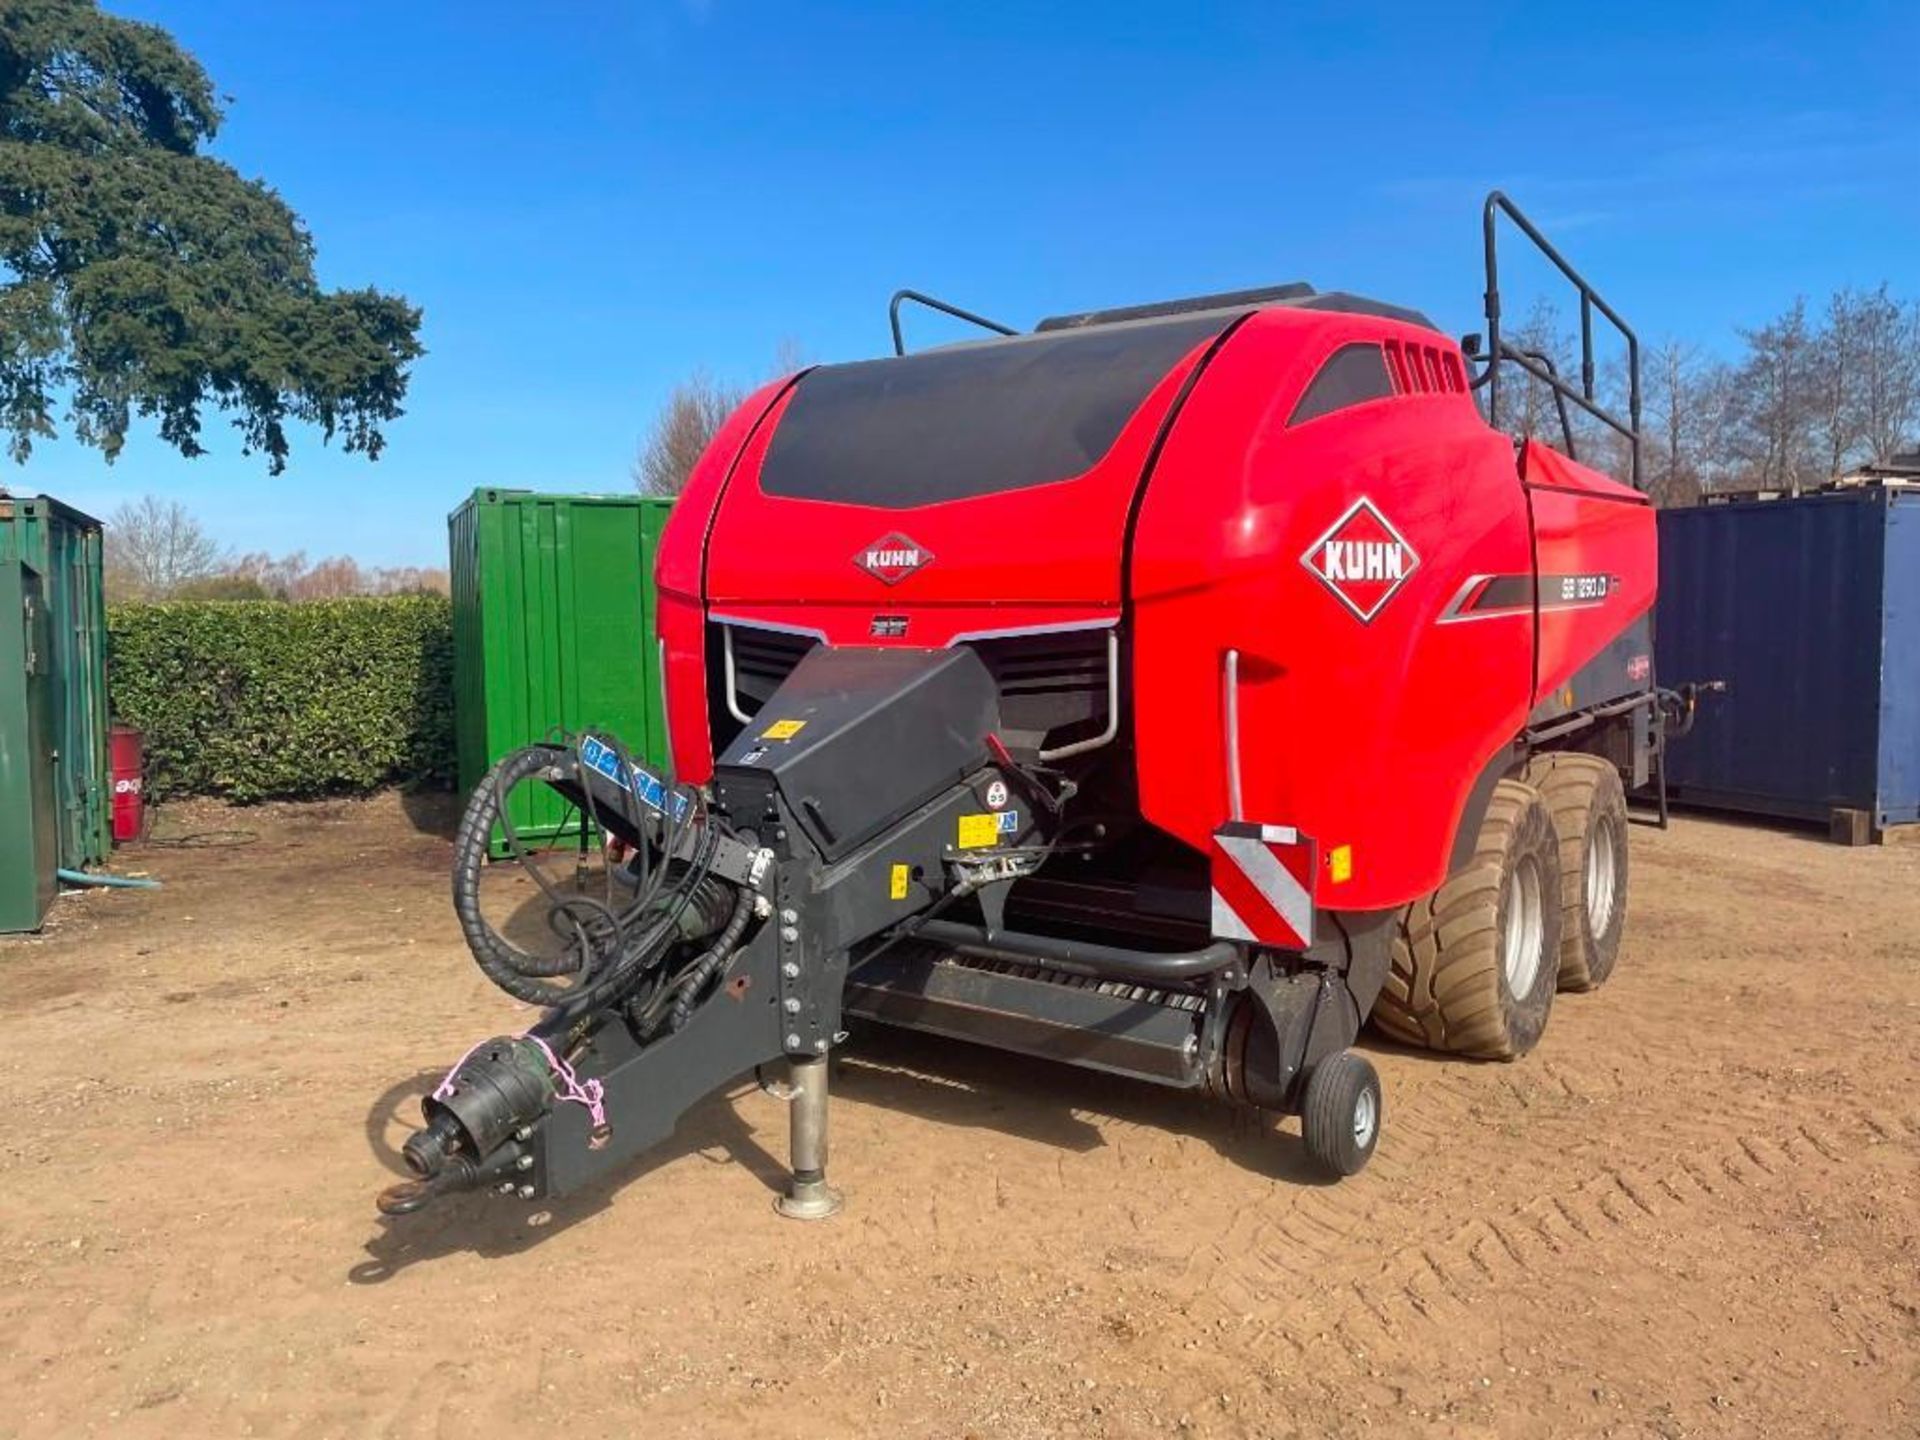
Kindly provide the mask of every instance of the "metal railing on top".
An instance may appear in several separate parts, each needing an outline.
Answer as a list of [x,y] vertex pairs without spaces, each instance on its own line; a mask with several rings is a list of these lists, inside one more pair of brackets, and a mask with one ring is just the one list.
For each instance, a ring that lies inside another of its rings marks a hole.
[[1013,336],[1020,333],[1015,329],[921,292],[910,289],[901,289],[892,296],[889,308],[889,317],[895,355],[903,356],[907,353],[901,324],[900,311],[902,303],[910,301],[1004,336]]
[[[1489,422],[1495,429],[1500,427],[1501,365],[1513,364],[1553,391],[1571,454],[1572,428],[1564,407],[1567,400],[1623,437],[1629,445],[1631,484],[1644,492],[1641,433],[1642,401],[1640,346],[1634,330],[1507,196],[1496,190],[1488,195],[1482,214],[1486,277],[1485,304],[1487,352],[1482,358],[1485,369],[1472,381],[1474,389],[1487,388]],[[1571,385],[1543,353],[1509,345],[1502,337],[1497,248],[1499,215],[1504,214],[1577,290],[1580,296],[1581,365],[1579,386]],[[1596,310],[1626,342],[1629,386],[1628,416],[1624,419],[1597,401],[1594,355],[1594,317]]]

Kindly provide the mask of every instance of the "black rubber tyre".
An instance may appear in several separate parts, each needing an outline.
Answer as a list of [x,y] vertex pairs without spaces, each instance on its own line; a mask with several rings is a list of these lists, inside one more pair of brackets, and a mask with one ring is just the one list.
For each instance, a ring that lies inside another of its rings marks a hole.
[[1561,919],[1559,846],[1552,821],[1538,791],[1523,782],[1504,779],[1495,786],[1472,859],[1436,892],[1406,908],[1392,944],[1390,972],[1371,1016],[1378,1029],[1393,1039],[1439,1051],[1489,1059],[1512,1060],[1532,1049],[1543,1033],[1557,985]]
[[1590,991],[1605,982],[1616,964],[1626,917],[1629,872],[1627,807],[1623,786],[1615,766],[1597,757],[1574,752],[1536,756],[1528,767],[1528,779],[1540,792],[1555,826],[1560,851],[1562,911],[1559,989],[1571,991]]
[[1334,1179],[1356,1174],[1368,1163],[1378,1142],[1383,1115],[1381,1089],[1376,1070],[1366,1058],[1351,1051],[1340,1051],[1323,1059],[1309,1075],[1302,1103],[1302,1131],[1306,1148],[1316,1167]]

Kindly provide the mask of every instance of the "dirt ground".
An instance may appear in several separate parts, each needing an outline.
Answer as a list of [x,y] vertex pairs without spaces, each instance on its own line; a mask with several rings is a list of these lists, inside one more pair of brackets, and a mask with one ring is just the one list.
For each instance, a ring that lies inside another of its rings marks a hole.
[[1189,1097],[915,1036],[868,1036],[837,1071],[834,1166],[848,1209],[822,1226],[780,1220],[770,1205],[784,1153],[783,1107],[748,1085],[709,1102],[616,1185],[555,1206],[539,1227],[520,1203],[472,1198],[389,1227],[372,1210],[424,1090],[471,1041],[528,1020],[473,969],[449,913],[443,816],[396,796],[368,802],[165,814],[161,831],[245,826],[229,845],[122,852],[166,889],[67,899],[45,936],[0,943],[0,1063],[9,1120],[0,1156],[0,1435],[585,1436],[1920,1436],[1920,844],[1848,851],[1794,832],[1692,818],[1633,834],[1633,908],[1621,970],[1599,994],[1560,997],[1541,1049],[1514,1066],[1445,1062],[1367,1041],[1386,1085],[1387,1127],[1371,1169],[1333,1188],[1305,1180],[1297,1138]]

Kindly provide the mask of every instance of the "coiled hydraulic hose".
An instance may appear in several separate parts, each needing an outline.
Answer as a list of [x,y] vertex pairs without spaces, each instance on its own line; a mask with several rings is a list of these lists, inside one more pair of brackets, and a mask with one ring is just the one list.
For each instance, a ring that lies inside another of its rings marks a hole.
[[[632,899],[616,905],[610,877],[606,899],[558,890],[519,844],[508,811],[508,797],[517,784],[579,763],[570,745],[540,744],[505,755],[475,790],[455,836],[452,881],[455,910],[462,933],[483,973],[504,991],[527,1003],[576,1015],[618,999],[641,984],[675,945],[720,929],[734,910],[729,888],[707,874],[715,842],[706,834],[691,863],[668,863],[643,846],[636,859],[637,889]],[[505,831],[510,849],[549,900],[549,924],[568,942],[557,955],[535,955],[512,944],[487,922],[480,909],[480,878],[495,825]],[[673,854],[681,834],[680,823],[668,819],[660,856]],[[637,813],[626,816],[643,835],[647,829]],[[599,824],[589,793],[587,823]],[[698,806],[688,804],[688,816],[700,817]]]
[[455,912],[464,938],[484,974],[504,991],[529,1004],[551,1006],[565,999],[570,987],[545,983],[543,978],[576,973],[583,957],[571,950],[552,957],[535,956],[512,945],[487,923],[480,910],[479,884],[493,827],[505,811],[505,797],[517,783],[538,774],[563,758],[553,747],[530,746],[505,756],[476,787],[455,836],[452,875]]

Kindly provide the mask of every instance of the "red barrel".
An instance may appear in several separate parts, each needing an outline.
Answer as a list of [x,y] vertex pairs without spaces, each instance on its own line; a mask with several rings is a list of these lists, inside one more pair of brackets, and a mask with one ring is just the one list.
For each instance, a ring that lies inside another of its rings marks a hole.
[[139,840],[144,824],[143,767],[143,736],[135,727],[115,724],[110,729],[110,754],[113,791],[112,806],[112,833],[115,844]]

